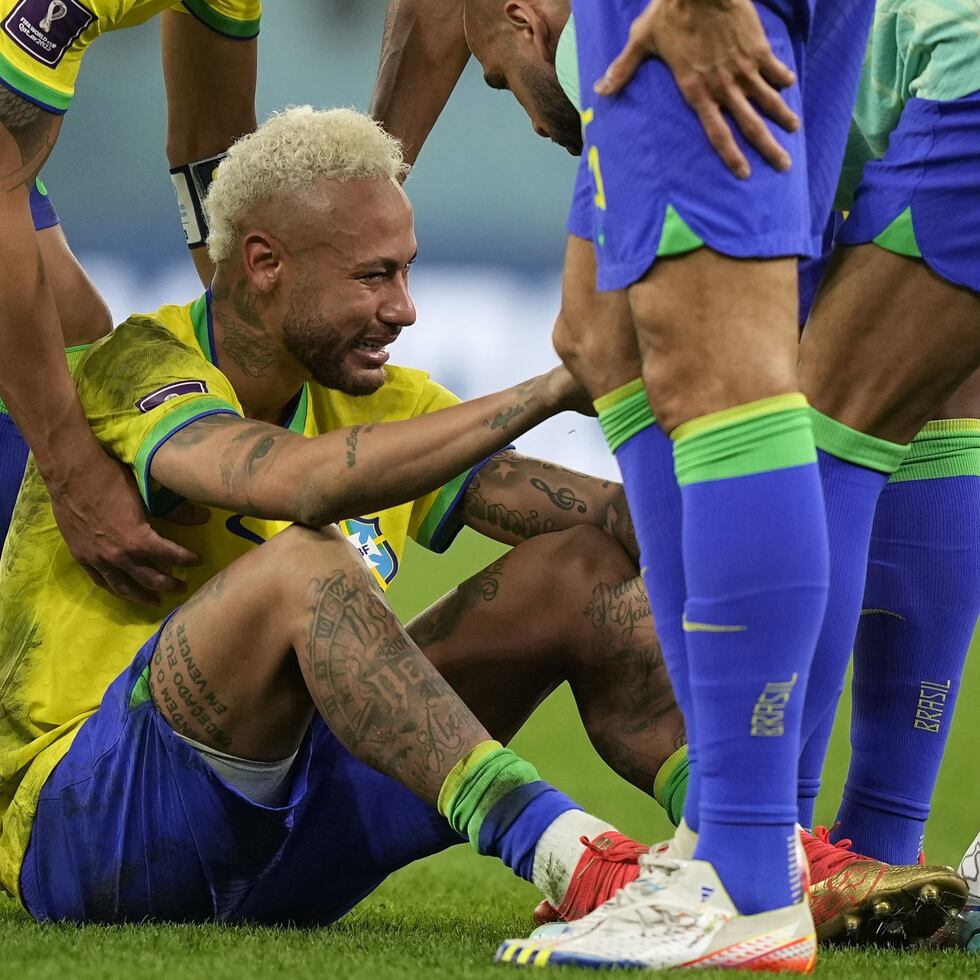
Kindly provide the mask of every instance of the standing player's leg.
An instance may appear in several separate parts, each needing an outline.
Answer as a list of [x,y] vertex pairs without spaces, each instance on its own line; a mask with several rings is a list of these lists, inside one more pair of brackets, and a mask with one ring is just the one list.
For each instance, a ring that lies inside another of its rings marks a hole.
[[893,864],[911,864],[917,860],[955,706],[964,664],[980,611],[980,372],[974,374],[912,441],[910,452],[879,498],[871,540],[867,581],[855,648],[851,762],[835,833],[852,840],[855,850]]
[[[642,365],[626,291],[599,292],[596,288],[596,259],[593,243],[579,235],[591,233],[577,217],[582,211],[583,173],[590,181],[584,188],[589,209],[593,192],[587,166],[582,167],[573,205],[562,287],[562,309],[554,333],[556,351],[593,397],[602,429],[620,467],[641,552],[641,569],[658,629],[658,635],[678,705],[686,719],[689,775],[684,813],[686,827],[696,831],[698,824],[698,772],[684,635],[681,626],[685,593],[681,545],[681,499],[674,473],[671,442],[654,420],[641,375]],[[691,836],[683,831],[674,849],[678,857],[692,857]]]

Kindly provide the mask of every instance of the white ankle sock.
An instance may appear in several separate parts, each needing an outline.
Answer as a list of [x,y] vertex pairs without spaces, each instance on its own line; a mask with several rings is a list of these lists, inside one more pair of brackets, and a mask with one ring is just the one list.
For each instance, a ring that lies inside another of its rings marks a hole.
[[590,841],[605,832],[615,829],[609,823],[580,810],[568,810],[563,813],[547,827],[536,845],[532,871],[532,882],[557,909],[564,899],[573,873],[585,849],[581,841],[583,835]]

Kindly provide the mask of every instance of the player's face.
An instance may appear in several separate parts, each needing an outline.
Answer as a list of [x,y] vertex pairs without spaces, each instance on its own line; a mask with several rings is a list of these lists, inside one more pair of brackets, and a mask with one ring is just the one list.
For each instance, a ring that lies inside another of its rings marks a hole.
[[568,99],[558,82],[554,66],[544,60],[533,46],[512,44],[505,35],[494,43],[473,50],[484,69],[485,82],[491,87],[500,90],[510,90],[527,114],[536,133],[557,143],[576,156],[582,153],[581,123],[578,112]]
[[323,198],[323,207],[312,209],[316,229],[315,242],[308,247],[290,249],[295,266],[287,310],[282,327],[284,347],[318,383],[351,395],[369,395],[383,385],[389,345],[397,339],[402,328],[415,322],[415,309],[408,292],[408,271],[417,251],[411,207],[401,188],[391,181],[374,180],[332,185]]

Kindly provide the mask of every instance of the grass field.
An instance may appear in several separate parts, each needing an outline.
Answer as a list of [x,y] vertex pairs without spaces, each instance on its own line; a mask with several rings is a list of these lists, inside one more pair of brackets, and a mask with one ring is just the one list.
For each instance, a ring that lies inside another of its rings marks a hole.
[[[478,857],[463,846],[400,871],[341,923],[321,930],[296,930],[150,925],[123,927],[59,927],[34,925],[11,901],[0,900],[0,977],[63,979],[68,978],[179,977],[183,980],[220,980],[233,977],[320,978],[469,978],[506,976],[505,968],[489,964],[500,938],[526,934],[537,893],[492,860]],[[587,807],[616,821],[622,830],[647,841],[668,836],[669,826],[654,803],[607,771],[588,743],[566,690],[558,692],[545,704],[519,736],[515,748],[535,762],[543,774]],[[975,656],[961,698],[925,846],[931,862],[956,863],[980,825],[976,747],[980,730],[980,667]],[[823,951],[817,969],[822,976],[859,980],[896,980],[907,977],[977,978],[980,974],[980,958],[947,952]],[[412,584],[404,571],[392,592],[392,601],[407,616],[446,590],[454,581],[493,559],[500,549],[471,535],[437,563],[411,556]],[[846,768],[846,704],[835,733],[817,819],[831,822]]]

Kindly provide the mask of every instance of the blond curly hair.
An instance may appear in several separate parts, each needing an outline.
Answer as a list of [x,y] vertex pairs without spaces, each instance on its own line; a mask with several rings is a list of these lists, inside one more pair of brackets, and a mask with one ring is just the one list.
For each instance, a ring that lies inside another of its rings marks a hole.
[[232,256],[237,248],[243,220],[258,207],[273,200],[307,194],[316,180],[327,179],[341,181],[381,178],[398,179],[406,173],[400,142],[389,134],[372,118],[352,108],[318,110],[304,104],[275,113],[252,133],[235,142],[219,166],[203,205],[209,228],[207,245],[210,258],[216,263]]

